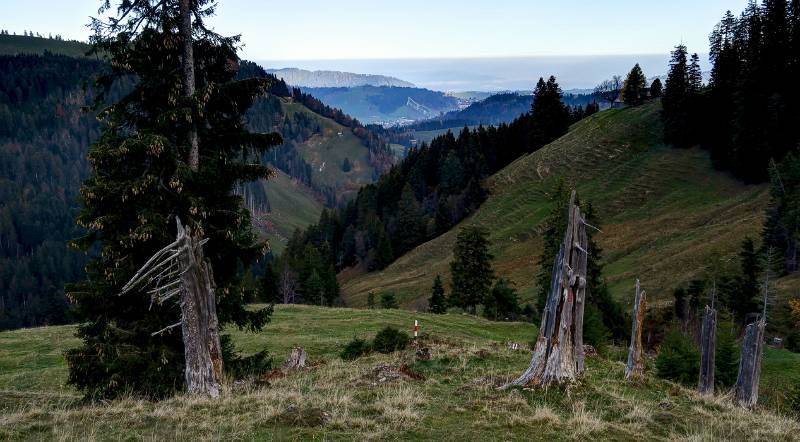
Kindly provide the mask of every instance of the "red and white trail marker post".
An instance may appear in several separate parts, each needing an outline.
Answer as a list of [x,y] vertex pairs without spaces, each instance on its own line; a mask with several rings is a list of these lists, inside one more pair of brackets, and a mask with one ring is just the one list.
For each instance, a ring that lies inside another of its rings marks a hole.
[[414,324],[413,333],[414,331],[414,336],[415,340],[418,336],[418,333],[420,329],[420,326],[418,320],[415,319]]

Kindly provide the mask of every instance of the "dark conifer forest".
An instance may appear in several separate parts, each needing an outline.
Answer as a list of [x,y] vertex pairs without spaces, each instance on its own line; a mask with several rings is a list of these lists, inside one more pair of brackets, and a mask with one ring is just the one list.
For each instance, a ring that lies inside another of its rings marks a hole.
[[[101,61],[50,54],[42,56],[0,56],[0,325],[0,329],[62,323],[70,320],[63,285],[81,278],[86,256],[69,250],[66,241],[77,236],[80,231],[74,222],[78,206],[78,190],[88,171],[86,152],[88,144],[99,135],[99,127],[92,114],[81,113],[81,107],[92,104],[93,94],[81,86],[93,84],[94,77],[106,67]],[[116,91],[111,98],[120,96]]]
[[[91,110],[97,90],[95,78],[110,68],[105,61],[89,57],[76,57],[46,53],[42,55],[0,55],[0,179],[3,184],[0,188],[0,293],[0,329],[60,324],[74,320],[68,301],[64,294],[64,285],[82,278],[88,255],[68,248],[67,242],[79,236],[83,230],[73,222],[77,214],[79,189],[89,170],[86,154],[88,147],[100,134],[100,127]],[[304,113],[284,114],[280,101],[293,96],[322,115],[350,128],[369,149],[371,162],[377,174],[393,162],[383,139],[339,110],[326,106],[311,96],[289,88],[254,63],[242,60],[236,79],[261,78],[270,80],[269,93],[257,98],[244,117],[247,127],[258,133],[280,132],[284,143],[261,155],[263,161],[311,187],[333,207],[337,202],[337,189],[313,184],[311,166],[297,153],[296,146],[321,131],[318,122]],[[254,207],[269,210],[269,203],[261,186],[248,185],[242,190]],[[136,85],[132,76],[118,79],[105,97],[111,103]]]

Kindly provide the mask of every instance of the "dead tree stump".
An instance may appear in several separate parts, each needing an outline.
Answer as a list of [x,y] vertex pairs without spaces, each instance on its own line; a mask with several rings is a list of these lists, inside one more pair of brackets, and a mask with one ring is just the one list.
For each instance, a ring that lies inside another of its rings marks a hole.
[[645,292],[641,289],[639,280],[637,278],[635,286],[635,295],[632,322],[632,328],[631,339],[625,373],[625,378],[629,379],[637,377],[641,377],[644,373],[644,367],[642,337],[643,323],[645,315],[646,305],[646,301]]
[[185,348],[185,375],[187,386],[187,391],[191,394],[207,395],[213,397],[218,397],[223,371],[223,365],[214,292],[214,283],[210,265],[204,258],[202,248],[203,241],[198,241],[186,233],[178,220],[178,239],[181,252],[179,256],[181,273],[181,302],[183,339]]
[[712,395],[714,392],[715,356],[716,338],[717,310],[706,305],[703,318],[701,337],[701,360],[698,387],[698,392],[703,395]]
[[120,295],[127,293],[138,287],[148,289],[152,301],[160,304],[178,294],[182,317],[179,322],[152,333],[153,337],[178,326],[182,328],[185,356],[185,378],[187,391],[192,394],[218,397],[224,370],[214,292],[215,288],[213,275],[210,263],[204,257],[202,247],[207,241],[193,238],[184,228],[176,216],[177,232],[177,240],[155,253],[123,288]]
[[755,322],[750,324],[746,327],[741,355],[737,380],[734,389],[734,394],[736,402],[742,407],[751,408],[756,405],[758,398],[762,355],[763,353],[763,339],[765,327],[765,322],[763,318]]
[[287,360],[284,365],[284,369],[289,370],[304,368],[306,362],[307,354],[302,347],[296,347],[292,349],[292,350]]
[[553,265],[552,280],[530,366],[520,377],[503,387],[515,386],[545,386],[574,380],[584,370],[583,329],[583,319],[586,285],[586,273],[588,258],[588,242],[585,219],[575,203],[576,193],[572,191],[568,211],[568,221],[564,239]]

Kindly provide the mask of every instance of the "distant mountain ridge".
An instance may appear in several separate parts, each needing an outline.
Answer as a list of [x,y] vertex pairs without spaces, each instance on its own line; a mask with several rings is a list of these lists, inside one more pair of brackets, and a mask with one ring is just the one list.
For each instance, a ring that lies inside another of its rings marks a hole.
[[398,87],[415,87],[415,84],[393,77],[380,75],[366,74],[360,74],[348,72],[322,70],[312,71],[295,68],[283,68],[281,69],[268,69],[267,72],[274,75],[279,78],[283,79],[287,84],[297,87],[310,87],[314,88],[333,87],[383,86]]

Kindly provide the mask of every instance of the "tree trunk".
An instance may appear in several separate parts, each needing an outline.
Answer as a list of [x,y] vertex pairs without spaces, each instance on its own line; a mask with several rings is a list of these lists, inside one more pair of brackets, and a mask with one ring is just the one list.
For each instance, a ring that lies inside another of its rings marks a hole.
[[754,407],[757,403],[760,378],[761,362],[763,351],[763,340],[765,325],[764,318],[750,324],[746,328],[744,338],[737,379],[734,390],[736,402],[741,406],[748,408]]
[[642,376],[644,372],[642,337],[643,324],[646,307],[646,299],[645,292],[641,289],[639,280],[637,278],[635,286],[635,296],[632,323],[632,330],[631,339],[625,373],[625,378],[629,379]]
[[[192,0],[180,0],[180,13],[181,17],[180,26],[183,53],[182,66],[183,75],[182,82],[182,92],[185,97],[192,97],[195,92],[195,76],[193,50],[192,21]],[[188,139],[190,147],[188,161],[191,170],[197,171],[199,167],[199,151],[197,129],[192,111],[192,117],[191,128],[188,134]]]
[[698,393],[705,395],[713,395],[714,391],[715,358],[716,336],[717,311],[706,305],[703,320],[701,338],[701,361],[698,385]]
[[202,241],[197,241],[186,234],[178,219],[178,231],[181,290],[182,331],[185,350],[185,375],[187,390],[190,394],[218,397],[223,373],[223,366],[215,302],[213,277],[209,263],[203,258]]
[[567,227],[564,239],[553,265],[551,286],[542,319],[530,366],[521,376],[503,388],[515,385],[545,386],[558,383],[571,381],[584,370],[584,355],[582,342],[583,320],[585,297],[588,244],[585,220],[581,214],[580,209],[575,203],[576,195],[573,190],[570,201]]

